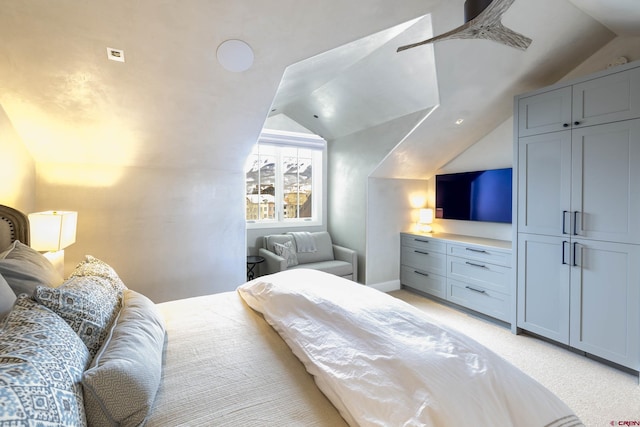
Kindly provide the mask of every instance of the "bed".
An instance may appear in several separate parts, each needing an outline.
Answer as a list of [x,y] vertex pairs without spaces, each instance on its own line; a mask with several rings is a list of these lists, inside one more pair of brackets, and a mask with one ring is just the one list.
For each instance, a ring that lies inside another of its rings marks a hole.
[[[36,425],[209,426],[380,426],[457,425],[580,426],[581,422],[566,405],[545,388],[468,337],[439,325],[411,306],[388,295],[338,277],[313,270],[294,270],[257,278],[238,287],[237,291],[154,304],[148,298],[127,287],[109,264],[88,254],[66,280],[38,270],[49,268],[19,237],[28,242],[28,223],[23,215],[0,205],[0,246],[0,283],[0,426]],[[20,297],[12,293],[16,277],[22,280]]]

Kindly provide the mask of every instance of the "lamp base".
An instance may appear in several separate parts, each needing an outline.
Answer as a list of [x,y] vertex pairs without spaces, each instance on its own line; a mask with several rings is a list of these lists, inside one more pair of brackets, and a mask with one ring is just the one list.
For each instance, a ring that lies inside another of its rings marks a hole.
[[418,232],[425,233],[431,233],[433,230],[431,225],[427,224],[416,223],[416,229]]

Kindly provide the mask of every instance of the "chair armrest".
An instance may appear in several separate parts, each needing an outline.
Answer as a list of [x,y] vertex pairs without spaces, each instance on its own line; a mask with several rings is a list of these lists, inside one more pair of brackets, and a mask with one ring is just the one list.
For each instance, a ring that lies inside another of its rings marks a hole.
[[343,261],[350,263],[353,267],[352,278],[353,276],[353,281],[357,281],[357,273],[358,267],[357,252],[354,250],[334,244],[333,247],[334,257],[336,260]]
[[265,261],[263,265],[266,271],[266,274],[270,274],[285,270],[287,269],[287,263],[286,259],[264,248],[259,248],[258,255],[264,257]]

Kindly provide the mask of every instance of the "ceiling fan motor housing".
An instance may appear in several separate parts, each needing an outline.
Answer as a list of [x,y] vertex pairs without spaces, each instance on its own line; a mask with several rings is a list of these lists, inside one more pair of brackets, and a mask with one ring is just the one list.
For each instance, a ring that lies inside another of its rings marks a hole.
[[483,11],[488,7],[492,0],[466,0],[464,4],[464,13],[465,23],[470,21],[479,15]]

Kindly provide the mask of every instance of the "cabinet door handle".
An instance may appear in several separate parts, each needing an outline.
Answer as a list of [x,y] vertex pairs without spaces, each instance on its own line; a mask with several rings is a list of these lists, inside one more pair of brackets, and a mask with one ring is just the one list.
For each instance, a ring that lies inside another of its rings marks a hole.
[[426,276],[424,277],[429,277],[429,274],[425,273],[420,271],[414,270],[414,274],[415,273],[419,275]]
[[573,255],[573,261],[572,266],[576,267],[579,266],[577,262],[577,250],[578,242],[573,242],[573,251],[572,257]]
[[465,250],[478,253],[486,254],[489,253],[485,250],[481,250],[472,248],[465,248]]
[[484,290],[477,289],[470,286],[465,286],[466,289],[482,294],[486,294],[486,291]]
[[414,250],[414,253],[422,254],[426,255],[430,255],[428,254],[430,253],[417,250]]
[[579,121],[574,121],[574,125],[577,126],[581,124],[581,122]]
[[578,235],[577,226],[577,218],[580,211],[574,211],[573,214],[573,235]]
[[566,216],[568,212],[567,210],[563,210],[562,213],[562,234],[568,234],[566,231]]
[[567,263],[565,257],[565,244],[569,243],[567,241],[563,241],[562,244],[562,263],[563,265],[567,265]]
[[480,268],[486,268],[486,265],[483,265],[474,263],[467,261],[465,263],[471,266],[477,267]]
[[564,123],[563,126],[565,128],[569,127],[571,125],[568,123]]

